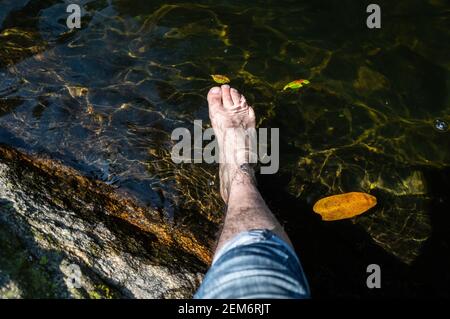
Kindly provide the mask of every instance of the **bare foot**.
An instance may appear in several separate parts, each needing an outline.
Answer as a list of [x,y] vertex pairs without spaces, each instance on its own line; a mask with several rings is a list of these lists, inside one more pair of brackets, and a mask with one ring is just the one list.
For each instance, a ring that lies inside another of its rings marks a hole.
[[247,103],[245,97],[236,90],[227,85],[223,85],[220,87],[213,87],[209,92],[207,97],[209,106],[209,115],[219,146],[220,169],[219,173],[220,177],[220,184],[221,196],[227,203],[231,184],[241,172],[252,175],[252,172],[243,170],[243,164],[249,163],[249,156],[254,156],[249,154],[249,138],[247,129],[255,129],[255,115],[254,111]]

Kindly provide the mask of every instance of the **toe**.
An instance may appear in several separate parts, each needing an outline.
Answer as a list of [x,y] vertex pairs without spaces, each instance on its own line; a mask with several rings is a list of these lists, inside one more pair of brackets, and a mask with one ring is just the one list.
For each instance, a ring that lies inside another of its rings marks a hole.
[[232,109],[233,107],[233,102],[230,91],[230,86],[228,85],[222,85],[221,88],[222,92],[222,96],[223,104],[225,109]]
[[236,89],[232,88],[231,87],[230,92],[232,99],[234,105],[236,106],[240,104],[241,96],[240,94]]
[[256,124],[256,116],[254,111],[252,107],[248,107],[248,115],[247,124],[247,128],[255,128]]
[[238,104],[241,109],[245,109],[249,107],[246,100],[245,96],[241,95]]
[[222,91],[220,87],[212,87],[208,93],[207,98],[208,101],[210,114],[216,114],[219,109],[223,107],[222,102]]

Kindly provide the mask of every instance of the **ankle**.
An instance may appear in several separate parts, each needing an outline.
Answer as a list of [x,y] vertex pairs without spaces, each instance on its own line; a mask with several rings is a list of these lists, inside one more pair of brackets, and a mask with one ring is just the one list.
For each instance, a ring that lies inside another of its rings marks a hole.
[[257,185],[254,170],[248,163],[245,163],[240,165],[232,164],[222,164],[220,168],[220,174],[222,195],[225,201],[228,202],[228,198],[233,188],[249,186],[257,187],[255,186]]

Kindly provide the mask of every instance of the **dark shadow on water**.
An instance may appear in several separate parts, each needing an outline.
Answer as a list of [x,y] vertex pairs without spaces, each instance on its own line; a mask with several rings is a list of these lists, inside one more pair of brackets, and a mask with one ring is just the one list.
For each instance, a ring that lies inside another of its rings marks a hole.
[[[449,231],[450,225],[448,188],[450,188],[449,169],[442,171],[430,171],[426,175],[430,185],[430,190],[436,200],[431,210],[432,234],[423,248],[422,254],[409,266],[379,247],[364,230],[349,220],[334,222],[322,222],[319,216],[313,212],[309,204],[294,197],[286,191],[289,178],[286,174],[279,173],[275,175],[260,175],[258,179],[260,189],[269,206],[284,225],[286,230],[292,241],[300,258],[311,287],[313,298],[368,298],[423,297],[427,298],[438,297],[449,297],[450,277]],[[369,264],[378,264],[381,268],[381,289],[368,289],[366,285],[368,274],[366,270]]]
[[429,297],[450,297],[450,215],[450,168],[429,170],[424,172],[428,183],[429,190],[433,197],[432,203],[430,209],[430,215],[432,228],[432,232],[431,236],[425,244],[421,255],[416,259],[412,265],[412,269],[415,275],[419,277],[423,286],[423,295]]

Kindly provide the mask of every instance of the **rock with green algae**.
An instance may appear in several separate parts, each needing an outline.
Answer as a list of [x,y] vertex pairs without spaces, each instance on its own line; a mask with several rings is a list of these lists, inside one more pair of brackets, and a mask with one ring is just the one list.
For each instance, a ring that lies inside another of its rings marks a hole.
[[[199,256],[195,246],[182,248],[176,241],[184,237],[166,238],[167,233],[162,222],[159,231],[156,224],[152,224],[148,221],[142,221],[142,228],[136,225],[137,217],[132,218],[128,222],[126,216],[120,216],[113,211],[117,204],[107,203],[107,196],[91,189],[92,185],[71,170],[59,172],[64,178],[55,173],[50,175],[46,164],[13,149],[3,147],[0,158],[0,197],[2,201],[0,220],[0,225],[9,232],[8,239],[12,236],[17,239],[22,252],[18,261],[27,267],[13,267],[0,263],[0,270],[8,275],[1,283],[0,290],[4,298],[34,297],[81,298],[190,298],[197,287],[206,268],[206,264]],[[74,275],[74,265],[80,269],[79,286],[72,286],[69,281]],[[28,286],[36,281],[46,288],[49,295]],[[12,250],[2,249],[6,259],[11,260]],[[16,273],[10,269],[30,269],[24,272]],[[74,180],[79,181],[78,185],[74,186]],[[59,188],[59,194],[54,191]]]
[[16,282],[12,281],[8,276],[4,274],[0,270],[0,299],[18,299],[22,298],[22,292],[18,286]]

